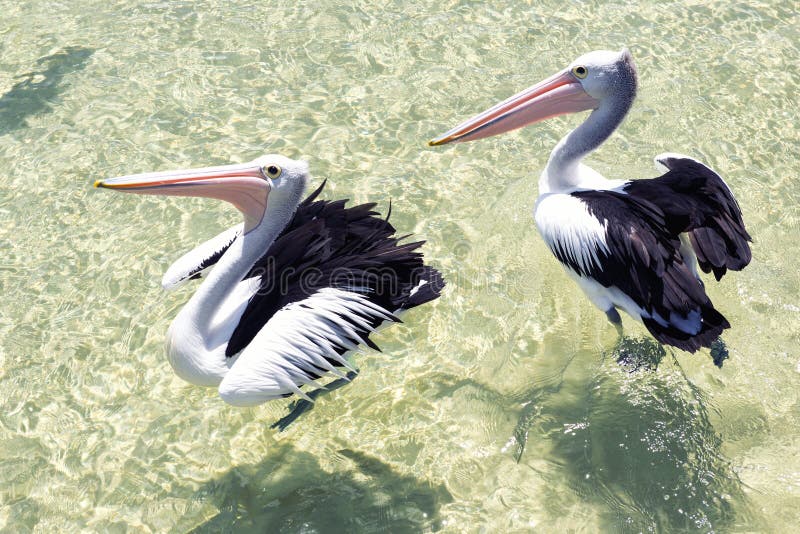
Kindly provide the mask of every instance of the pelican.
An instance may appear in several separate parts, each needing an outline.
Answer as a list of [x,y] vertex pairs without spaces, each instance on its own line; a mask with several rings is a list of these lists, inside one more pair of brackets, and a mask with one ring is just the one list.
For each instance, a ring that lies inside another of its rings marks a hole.
[[751,260],[750,237],[745,228],[739,206],[727,184],[714,170],[687,156],[667,152],[655,157],[656,168],[665,173],[654,179],[608,180],[581,161],[599,146],[618,128],[634,102],[637,90],[637,72],[629,50],[617,51],[594,51],[580,57],[562,71],[492,107],[429,142],[433,146],[486,138],[563,114],[592,110],[584,122],[562,139],[553,150],[539,181],[539,194],[534,211],[536,225],[548,247],[590,299],[622,333],[619,309],[641,322],[658,342],[691,352],[713,345],[729,323],[710,301],[696,266],[720,279],[728,270],[742,270]]
[[190,279],[206,277],[172,323],[167,334],[167,357],[177,376],[194,385],[217,387],[222,400],[236,406],[249,406],[296,394],[310,401],[302,386],[324,387],[315,381],[329,373],[346,380],[355,370],[345,356],[360,345],[378,348],[369,337],[380,325],[398,321],[397,314],[437,298],[445,283],[438,272],[425,264],[418,249],[424,242],[401,243],[392,225],[373,211],[374,203],[345,208],[345,200],[333,201],[317,200],[325,182],[303,201],[302,196],[310,176],[307,163],[276,155],[265,155],[249,163],[196,169],[130,175],[97,181],[95,186],[129,193],[217,198],[229,202],[243,214],[244,221],[182,256],[166,271],[161,284],[168,290]]

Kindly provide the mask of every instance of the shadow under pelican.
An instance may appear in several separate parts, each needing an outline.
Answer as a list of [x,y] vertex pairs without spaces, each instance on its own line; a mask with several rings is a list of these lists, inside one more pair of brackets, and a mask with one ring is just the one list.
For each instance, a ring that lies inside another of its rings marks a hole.
[[[620,532],[695,530],[722,531],[749,524],[754,520],[753,511],[742,488],[742,483],[721,451],[722,442],[709,419],[709,403],[703,394],[686,376],[677,364],[658,367],[667,352],[654,340],[623,339],[610,354],[600,360],[596,353],[580,353],[569,359],[558,382],[531,391],[515,429],[516,457],[520,464],[540,453],[547,461],[546,468],[530,466],[553,484],[546,484],[546,488],[563,488],[565,481],[580,500],[597,506],[604,529]],[[542,497],[552,508],[553,518],[563,515],[563,495],[552,489],[552,495]],[[526,451],[526,446],[536,443],[537,452]]]
[[333,472],[326,471],[315,457],[288,444],[279,444],[270,450],[270,455],[259,464],[235,467],[219,478],[206,484],[197,494],[198,499],[211,500],[220,511],[217,515],[190,531],[196,533],[219,532],[415,532],[441,529],[440,507],[454,500],[445,486],[400,473],[392,466],[375,457],[359,451],[348,449],[338,450],[333,460],[339,464]]

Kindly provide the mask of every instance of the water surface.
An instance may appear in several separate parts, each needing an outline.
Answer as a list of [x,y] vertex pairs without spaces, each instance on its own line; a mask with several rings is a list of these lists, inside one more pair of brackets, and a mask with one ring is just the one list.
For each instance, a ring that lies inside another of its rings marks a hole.
[[[470,531],[787,531],[800,522],[800,289],[798,285],[800,222],[798,110],[800,15],[786,2],[507,3],[461,2],[80,2],[0,2],[0,390],[0,526],[9,532],[282,530],[287,532]],[[213,390],[188,386],[174,376],[163,354],[164,331],[194,288],[164,294],[158,282],[170,262],[201,241],[238,221],[236,211],[210,200],[124,196],[90,189],[94,179],[135,172],[246,161],[271,151],[310,161],[315,183],[328,178],[327,196],[392,203],[394,224],[427,240],[425,254],[450,280],[443,298],[375,337],[385,352],[359,354],[360,377],[325,397],[281,432],[270,426],[291,412],[290,399],[246,410],[226,406]],[[661,361],[655,371],[617,364],[615,331],[568,279],[536,233],[531,218],[538,174],[556,140],[582,119],[566,117],[487,141],[433,149],[424,143],[462,119],[550,74],[587,50],[630,46],[639,67],[641,92],[626,123],[589,163],[608,177],[652,177],[652,156],[665,151],[685,152],[714,166],[734,189],[754,240],[752,266],[708,286],[712,299],[734,326],[725,336],[731,356],[720,371],[705,353],[660,352],[639,326],[627,320],[628,351]]]

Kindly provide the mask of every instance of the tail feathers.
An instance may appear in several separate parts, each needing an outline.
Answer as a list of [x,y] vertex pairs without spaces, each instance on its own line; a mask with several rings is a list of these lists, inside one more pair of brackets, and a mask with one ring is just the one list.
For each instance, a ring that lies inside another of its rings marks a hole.
[[420,305],[434,300],[440,296],[442,290],[446,284],[440,272],[433,268],[428,266],[423,266],[416,274],[415,278],[419,281],[417,285],[411,289],[407,298],[400,306],[400,310],[407,310]]
[[[689,319],[672,320],[664,324],[653,318],[642,317],[642,321],[651,334],[661,343],[673,346],[682,350],[693,353],[704,347],[711,348],[712,344],[717,340],[725,329],[730,328],[730,324],[724,316],[714,308],[710,301],[700,311],[700,330],[695,333],[689,333],[684,330]],[[683,323],[682,326],[675,323]]]

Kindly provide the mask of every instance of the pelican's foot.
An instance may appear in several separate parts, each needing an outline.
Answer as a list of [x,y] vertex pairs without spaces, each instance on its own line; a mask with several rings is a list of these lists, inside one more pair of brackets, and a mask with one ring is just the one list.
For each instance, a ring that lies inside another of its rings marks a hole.
[[612,307],[605,311],[607,317],[610,322],[619,328],[621,328],[622,322],[621,316],[615,307]]
[[[272,424],[270,428],[276,428],[280,431],[284,431],[287,427],[303,414],[313,409],[314,403],[304,399],[300,399],[289,405],[290,413]],[[344,378],[337,379],[325,385],[324,389],[317,389],[308,393],[308,396],[314,401],[320,396],[342,387],[350,383],[354,378],[358,376],[358,371],[349,371]]]
[[620,315],[616,308],[612,307],[605,311],[605,313],[609,321],[613,324],[617,331],[617,332],[621,339],[623,336],[622,320]]
[[714,363],[717,367],[722,368],[724,360],[729,359],[729,352],[724,342],[721,337],[711,343],[710,349],[710,353]]
[[655,370],[658,366],[665,355],[666,351],[662,345],[650,338],[644,338],[638,339],[621,337],[614,351],[618,363],[630,372],[635,372],[641,369],[650,370]]
[[613,326],[615,326],[617,333],[620,339],[620,341],[624,338],[624,334],[622,325],[621,323],[617,323]]

